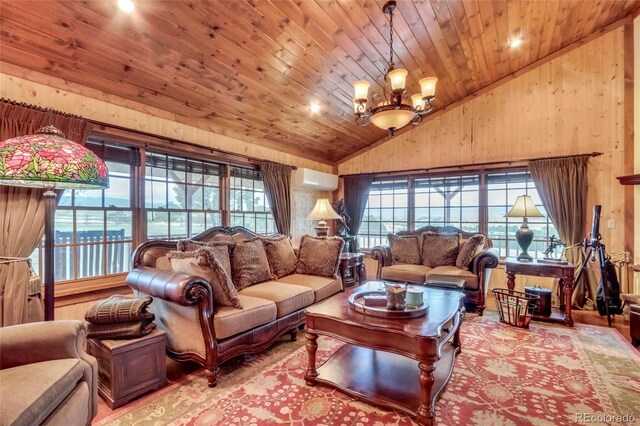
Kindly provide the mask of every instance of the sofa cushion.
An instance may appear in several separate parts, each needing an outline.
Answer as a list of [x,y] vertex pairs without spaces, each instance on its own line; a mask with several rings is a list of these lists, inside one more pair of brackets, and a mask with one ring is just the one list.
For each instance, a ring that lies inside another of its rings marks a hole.
[[277,310],[277,317],[280,318],[290,313],[308,306],[312,304],[314,300],[314,292],[310,288],[298,285],[282,283],[278,281],[271,281],[253,285],[240,291],[240,294],[247,296],[265,299],[272,301],[276,304]]
[[278,280],[279,283],[293,284],[306,287],[312,289],[314,293],[314,303],[321,301],[341,291],[342,289],[342,282],[341,278],[326,277],[304,274],[292,274],[283,277]]
[[459,246],[460,234],[449,235],[441,234],[437,234],[430,232],[423,233],[422,252],[422,264],[427,266],[434,267],[448,265],[454,266],[455,265],[459,250]]
[[256,239],[239,242],[234,246],[232,257],[233,281],[236,287],[239,291],[255,284],[278,278],[271,273],[264,245],[257,237]]
[[275,320],[277,315],[277,309],[275,303],[269,300],[247,296],[240,293],[239,297],[244,309],[237,309],[232,307],[222,306],[217,308],[213,317],[215,331],[217,339],[223,339],[234,335],[246,331]]
[[394,264],[421,264],[420,245],[420,235],[415,235],[399,236],[392,234],[387,235]]
[[479,281],[478,276],[467,270],[464,270],[455,266],[439,266],[430,270],[427,274],[427,278],[430,280],[437,280],[438,276],[442,276],[446,278],[445,279],[453,277],[459,277],[464,279],[466,283],[464,287],[465,290],[478,290],[479,286]]
[[424,284],[426,278],[426,274],[432,269],[430,267],[423,265],[400,264],[381,268],[381,278],[384,280],[388,280],[405,282],[417,284]]
[[220,257],[228,259],[228,253],[219,253],[226,251],[226,247],[203,247],[195,251],[186,252],[176,251],[172,251],[168,253],[171,263],[172,269],[177,272],[203,277],[212,286],[214,303],[226,306],[232,306],[238,309],[242,309],[242,305],[238,297],[237,291],[230,277],[224,267]]
[[0,400],[0,411],[2,415],[2,424],[38,425],[42,423],[74,389],[78,383],[82,380],[84,371],[80,360],[76,358],[68,358],[41,362],[0,370],[0,385],[2,389],[2,396]]
[[472,260],[484,247],[486,239],[483,234],[477,234],[468,239],[460,239],[460,246],[458,256],[457,255],[455,266],[465,270],[469,270],[469,266]]
[[285,236],[273,238],[262,238],[271,271],[274,274],[279,278],[294,273],[296,269],[297,258],[289,238]]
[[297,267],[295,272],[298,274],[306,274],[337,278],[340,261],[340,255],[344,247],[345,241],[339,237],[313,237],[305,234],[300,243]]

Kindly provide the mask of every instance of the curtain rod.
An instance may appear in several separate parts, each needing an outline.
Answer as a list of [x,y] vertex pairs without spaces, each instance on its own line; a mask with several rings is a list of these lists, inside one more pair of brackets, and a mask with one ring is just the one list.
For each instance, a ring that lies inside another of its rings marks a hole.
[[25,108],[31,109],[39,112],[50,113],[61,116],[69,118],[79,119],[89,121],[83,117],[78,115],[62,112],[49,107],[41,107],[36,105],[28,104],[23,102],[19,102],[4,98],[0,98],[0,102],[14,106],[19,106]]
[[436,170],[449,169],[459,169],[474,166],[478,167],[505,164],[521,163],[523,162],[543,160],[567,158],[592,157],[596,157],[604,154],[601,152],[590,152],[592,153],[566,155],[562,156],[555,156],[543,157],[528,159],[524,159],[501,161],[478,163],[469,163],[460,165],[444,166],[440,166],[428,168],[410,169],[379,172],[348,174],[342,174],[338,177],[366,175],[371,174],[377,175],[406,173],[427,172]]

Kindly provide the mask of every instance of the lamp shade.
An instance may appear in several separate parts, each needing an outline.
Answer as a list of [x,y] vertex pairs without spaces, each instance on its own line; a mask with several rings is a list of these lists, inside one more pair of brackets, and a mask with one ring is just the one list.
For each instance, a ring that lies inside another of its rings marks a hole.
[[438,80],[436,77],[426,77],[428,78],[420,79],[419,83],[421,87],[422,96],[427,98],[435,96],[436,85]]
[[330,203],[328,199],[322,198],[317,200],[316,205],[307,218],[313,220],[338,219],[342,219],[342,217],[335,212]]
[[371,122],[376,126],[382,129],[399,129],[410,123],[414,116],[413,110],[403,109],[389,109],[374,113],[371,117]]
[[406,85],[406,78],[409,72],[405,69],[394,69],[388,73],[388,77],[391,85],[392,91],[400,90],[404,90]]
[[358,81],[357,81],[352,85],[354,86],[355,100],[366,100],[368,96],[368,92],[370,85],[370,83],[366,81],[362,80]]
[[65,138],[63,132],[51,125],[38,129],[34,135],[20,136],[0,142],[0,185],[31,187],[54,187],[60,189],[94,189],[105,188],[109,187],[108,172],[106,164],[91,151],[83,146]]
[[506,217],[520,217],[524,218],[535,217],[544,217],[544,215],[538,210],[530,196],[522,195],[517,197],[516,201],[511,209],[507,214]]

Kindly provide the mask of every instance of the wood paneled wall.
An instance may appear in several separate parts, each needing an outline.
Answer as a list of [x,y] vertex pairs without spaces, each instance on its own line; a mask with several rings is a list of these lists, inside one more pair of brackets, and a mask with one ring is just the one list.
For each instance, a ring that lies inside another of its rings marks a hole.
[[0,62],[0,97],[44,107],[49,107],[68,113],[80,115],[87,119],[188,142],[211,148],[248,156],[252,158],[269,160],[300,167],[304,167],[331,173],[333,166],[285,153],[268,147],[247,142],[177,122],[174,114],[75,84],[69,83],[57,78],[24,69],[4,62]]
[[602,204],[601,234],[609,252],[623,249],[625,209],[633,207],[624,205],[624,189],[614,177],[623,174],[624,150],[624,28],[619,28],[513,79],[457,108],[439,115],[426,123],[339,165],[339,174],[388,171],[499,161],[509,161],[557,155],[578,154],[599,151],[605,154],[591,159],[589,164],[588,223],[591,219],[591,205]]

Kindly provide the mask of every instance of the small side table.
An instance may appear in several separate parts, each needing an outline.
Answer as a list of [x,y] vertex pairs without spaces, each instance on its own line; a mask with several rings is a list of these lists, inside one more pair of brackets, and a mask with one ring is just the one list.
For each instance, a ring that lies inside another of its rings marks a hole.
[[559,309],[553,309],[551,316],[545,316],[534,313],[532,317],[534,319],[551,322],[560,322],[567,326],[573,326],[573,320],[571,314],[572,297],[574,282],[574,271],[575,267],[572,263],[563,264],[540,262],[538,260],[528,261],[520,261],[514,258],[506,258],[505,269],[507,276],[507,286],[509,290],[514,290],[515,286],[515,278],[517,274],[545,277],[553,277],[559,279],[560,295],[560,304]]
[[166,368],[166,332],[157,329],[148,335],[137,339],[117,340],[104,340],[88,339],[88,353],[98,359],[99,369],[98,380],[99,378],[98,393],[112,410],[126,404],[136,397],[152,390],[158,389],[167,383]]
[[[357,272],[357,281],[361,284],[366,283],[367,278],[364,260],[364,253],[345,253],[343,252],[340,257],[340,270],[344,288],[354,286],[356,281],[356,274]],[[354,274],[354,268],[356,272]]]

